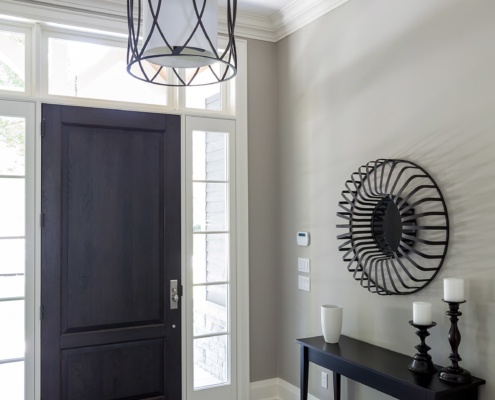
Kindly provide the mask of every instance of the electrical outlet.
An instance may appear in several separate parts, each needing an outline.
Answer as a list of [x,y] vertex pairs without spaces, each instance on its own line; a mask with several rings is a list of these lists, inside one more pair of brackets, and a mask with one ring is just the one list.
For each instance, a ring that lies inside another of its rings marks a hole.
[[306,258],[298,258],[298,270],[299,272],[310,273],[310,260]]
[[326,389],[328,389],[328,374],[324,372],[321,372],[321,386]]
[[310,278],[306,276],[299,275],[298,278],[298,289],[305,291],[310,291]]

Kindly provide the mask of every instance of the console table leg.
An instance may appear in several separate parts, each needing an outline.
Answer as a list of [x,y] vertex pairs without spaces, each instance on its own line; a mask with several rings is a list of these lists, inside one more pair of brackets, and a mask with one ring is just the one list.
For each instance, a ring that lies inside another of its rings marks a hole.
[[300,396],[301,400],[307,400],[308,396],[308,385],[309,367],[308,348],[304,346],[301,346],[300,359]]
[[341,374],[339,374],[335,372],[333,372],[333,386],[334,396],[334,400],[340,400],[341,396]]

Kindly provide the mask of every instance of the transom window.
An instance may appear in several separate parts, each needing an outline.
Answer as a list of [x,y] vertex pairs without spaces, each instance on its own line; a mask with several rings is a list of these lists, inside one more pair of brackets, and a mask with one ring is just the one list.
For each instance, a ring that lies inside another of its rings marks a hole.
[[26,92],[28,69],[26,59],[26,53],[30,50],[27,45],[28,39],[27,37],[29,30],[13,25],[6,25],[3,29],[0,25],[0,91],[7,91],[17,93],[22,93]]
[[[126,72],[127,39],[116,37],[103,38],[89,33],[85,34],[81,33],[76,36],[65,29],[51,27],[43,31],[48,54],[47,67],[48,73],[46,91],[49,96],[61,96],[69,98],[93,99],[163,106],[173,108],[184,108],[194,110],[204,110],[226,114],[235,114],[235,106],[233,98],[235,79],[220,84],[181,88],[173,88],[152,84],[147,84],[133,77]],[[155,72],[152,64],[148,64],[148,73],[152,76]],[[195,80],[201,82],[202,71]],[[168,69],[164,69],[161,73],[165,74],[169,73]]]
[[142,82],[128,74],[126,70],[126,48],[108,43],[97,43],[86,41],[68,39],[60,37],[48,37],[48,94],[62,96],[87,98],[148,104],[167,105],[167,91],[165,87],[151,84],[146,85]]

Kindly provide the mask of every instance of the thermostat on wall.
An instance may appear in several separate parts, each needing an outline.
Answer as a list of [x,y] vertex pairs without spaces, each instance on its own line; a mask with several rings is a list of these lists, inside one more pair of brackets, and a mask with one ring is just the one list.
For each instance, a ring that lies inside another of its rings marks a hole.
[[300,231],[298,232],[297,233],[297,244],[300,246],[309,246],[310,240],[310,236],[309,232],[304,232]]

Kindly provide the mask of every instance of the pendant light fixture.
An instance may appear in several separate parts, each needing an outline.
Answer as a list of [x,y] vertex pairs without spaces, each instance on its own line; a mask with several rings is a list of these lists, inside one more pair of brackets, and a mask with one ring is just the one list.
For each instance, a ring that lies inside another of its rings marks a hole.
[[227,0],[226,17],[227,29],[226,46],[218,45],[218,0],[127,0],[127,7],[129,35],[127,57],[127,71],[138,79],[155,84],[167,86],[197,86],[221,82],[231,79],[236,75],[237,57],[234,33],[237,7],[237,0]]

